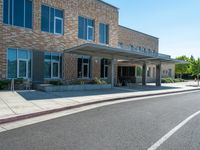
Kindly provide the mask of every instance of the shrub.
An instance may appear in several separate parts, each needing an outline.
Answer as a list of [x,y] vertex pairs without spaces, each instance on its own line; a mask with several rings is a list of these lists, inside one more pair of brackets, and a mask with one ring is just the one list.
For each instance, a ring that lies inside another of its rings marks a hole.
[[23,78],[18,78],[14,80],[15,84],[22,84],[24,80]]
[[161,81],[163,83],[171,83],[184,82],[184,79],[176,78],[178,79],[168,78],[162,78]]
[[99,84],[97,85],[107,84],[107,82],[98,78],[93,78],[95,79],[90,82],[92,84]]
[[8,89],[8,87],[11,81],[9,80],[0,80],[0,90],[4,90]]
[[54,85],[62,85],[62,82],[59,80],[53,80],[48,82],[51,84]]

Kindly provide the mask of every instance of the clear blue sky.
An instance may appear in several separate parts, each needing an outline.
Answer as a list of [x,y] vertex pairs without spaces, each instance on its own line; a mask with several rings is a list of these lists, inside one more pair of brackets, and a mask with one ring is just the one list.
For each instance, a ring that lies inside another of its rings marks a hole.
[[183,55],[188,55],[186,56],[194,55],[196,58],[200,56],[200,0],[104,0],[104,1],[114,5],[119,8],[120,21],[119,19],[120,24],[134,29],[157,37],[159,38],[160,44],[159,48],[161,53],[164,53],[172,55],[172,57]]

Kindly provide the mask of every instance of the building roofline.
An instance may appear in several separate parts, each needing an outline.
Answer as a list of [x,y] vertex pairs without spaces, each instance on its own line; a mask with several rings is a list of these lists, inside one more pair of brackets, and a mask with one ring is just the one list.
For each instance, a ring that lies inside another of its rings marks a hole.
[[132,29],[121,25],[119,25],[120,27],[133,31],[144,35],[149,36],[153,38],[159,39],[159,38],[145,33]]
[[114,8],[115,9],[119,10],[119,8],[113,5],[106,2],[102,0],[96,0],[106,5]]

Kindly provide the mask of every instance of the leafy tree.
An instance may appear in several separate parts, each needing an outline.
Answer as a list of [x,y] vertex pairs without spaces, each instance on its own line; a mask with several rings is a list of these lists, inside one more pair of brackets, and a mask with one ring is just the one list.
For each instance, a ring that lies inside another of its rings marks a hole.
[[193,56],[192,54],[191,56],[188,60],[188,71],[187,69],[188,74],[193,74],[192,71],[192,64],[196,61],[194,57]]
[[191,68],[192,74],[197,76],[198,84],[199,87],[199,82],[200,68],[200,58],[198,58],[198,59],[191,62]]
[[187,63],[185,64],[176,64],[175,69],[176,75],[177,73],[180,77],[181,79],[182,77],[183,76],[181,75],[186,74],[190,72],[189,66],[190,67],[189,61],[190,62],[189,60],[191,59],[185,56],[180,56],[178,57],[175,59],[182,60],[188,62],[188,65]]

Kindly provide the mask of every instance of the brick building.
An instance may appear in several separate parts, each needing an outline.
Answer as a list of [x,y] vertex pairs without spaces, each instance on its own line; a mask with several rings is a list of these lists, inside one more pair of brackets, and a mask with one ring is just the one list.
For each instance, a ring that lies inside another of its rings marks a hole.
[[52,80],[60,80],[65,83],[72,83],[78,80],[90,80],[96,77],[101,78],[114,85],[119,82],[123,82],[128,80],[132,82],[141,82],[144,84],[148,81],[156,81],[157,85],[160,85],[161,68],[161,64],[177,62],[168,55],[159,54],[158,47],[159,42],[158,38],[121,26],[119,24],[118,8],[100,0],[22,0],[0,0],[0,53],[1,57],[0,62],[0,80],[7,79],[18,78],[29,79],[34,83],[46,83]]

